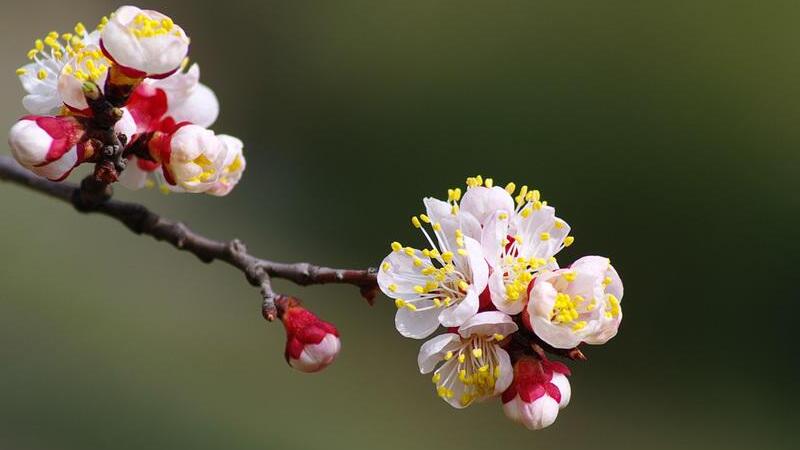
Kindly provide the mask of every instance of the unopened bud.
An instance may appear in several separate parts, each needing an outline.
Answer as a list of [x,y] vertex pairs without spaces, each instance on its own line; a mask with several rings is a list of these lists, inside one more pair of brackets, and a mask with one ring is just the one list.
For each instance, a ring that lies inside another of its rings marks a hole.
[[301,305],[298,299],[287,297],[281,297],[276,302],[278,306],[280,318],[286,330],[287,340],[285,351],[285,358],[292,367],[302,372],[312,373],[320,371],[332,363],[340,351],[341,345],[338,332],[335,326],[322,320]]

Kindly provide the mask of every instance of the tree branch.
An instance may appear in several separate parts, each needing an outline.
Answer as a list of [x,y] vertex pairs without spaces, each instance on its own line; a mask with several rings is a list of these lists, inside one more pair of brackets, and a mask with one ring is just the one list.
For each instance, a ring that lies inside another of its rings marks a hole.
[[10,157],[0,154],[0,180],[9,181],[71,204],[80,212],[102,214],[118,220],[134,233],[148,235],[160,241],[166,241],[178,249],[192,253],[205,263],[220,260],[242,271],[251,285],[260,288],[264,300],[263,314],[269,321],[275,318],[274,294],[270,281],[271,277],[285,279],[302,286],[333,283],[354,285],[359,288],[362,296],[372,304],[377,292],[376,269],[339,269],[319,266],[304,262],[292,263],[277,262],[259,258],[249,253],[243,243],[237,240],[219,241],[208,238],[193,231],[183,224],[160,216],[139,204],[110,199],[108,191],[100,191],[95,195],[87,195],[87,190],[69,183],[57,183],[37,176],[21,167]]

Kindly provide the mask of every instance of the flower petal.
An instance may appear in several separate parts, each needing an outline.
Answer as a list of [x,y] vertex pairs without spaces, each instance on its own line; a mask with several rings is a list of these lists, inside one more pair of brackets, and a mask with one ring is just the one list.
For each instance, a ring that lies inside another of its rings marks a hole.
[[425,342],[421,347],[418,356],[418,364],[420,372],[424,374],[430,373],[443,358],[443,356],[447,351],[451,351],[458,348],[461,340],[458,334],[452,333],[446,333],[435,337]]
[[459,327],[459,333],[462,337],[467,338],[473,335],[491,336],[497,334],[507,336],[518,330],[518,326],[509,315],[498,311],[484,311],[473,316]]

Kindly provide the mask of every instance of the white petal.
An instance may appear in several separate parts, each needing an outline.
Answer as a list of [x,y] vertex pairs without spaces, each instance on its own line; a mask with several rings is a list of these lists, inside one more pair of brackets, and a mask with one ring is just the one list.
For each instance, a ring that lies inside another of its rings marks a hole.
[[435,337],[425,342],[421,347],[418,356],[418,364],[420,372],[424,374],[429,373],[434,370],[435,366],[442,360],[445,353],[456,349],[460,346],[461,340],[458,334],[452,333],[447,333]]
[[9,133],[9,143],[13,156],[21,165],[29,168],[45,161],[48,153],[53,142],[53,138],[33,120],[23,119],[13,125]]
[[559,409],[559,404],[551,397],[545,395],[528,404],[525,404],[522,409],[522,422],[529,430],[537,430],[545,428],[553,424],[557,417]]
[[502,188],[496,186],[491,188],[481,187],[473,187],[468,189],[464,195],[460,203],[460,209],[465,212],[470,214],[476,218],[480,224],[485,225],[491,218],[494,213],[499,210],[510,211],[514,210],[514,202],[511,196]]
[[[426,267],[432,265],[432,261],[418,250],[414,250],[414,256],[408,256],[403,250],[390,253],[383,261],[377,277],[378,284],[382,292],[391,298],[401,298],[407,300],[418,299],[421,295],[415,292],[414,287],[419,285],[424,286],[426,281],[429,277],[422,275],[421,271]],[[420,266],[414,265],[414,257],[419,258],[422,262]],[[388,264],[389,270],[384,269]]]
[[[536,335],[548,344],[556,348],[565,349],[570,349],[576,347],[583,339],[593,331],[593,323],[588,324],[585,328],[576,332],[571,329],[569,325],[559,325],[551,323],[549,319],[531,315],[530,319],[533,330]],[[589,332],[585,331],[589,328]]]
[[501,270],[494,271],[489,279],[488,286],[492,302],[497,309],[502,312],[507,314],[514,315],[519,314],[525,307],[527,303],[527,292],[520,293],[520,298],[512,301],[507,299],[506,288]]
[[545,318],[549,318],[552,313],[556,297],[558,292],[549,280],[559,275],[555,272],[548,272],[539,275],[535,278],[533,288],[531,289],[530,296],[527,308],[531,318],[535,316]]
[[456,327],[461,325],[476,314],[479,308],[479,295],[473,287],[470,287],[467,292],[465,298],[456,304],[441,311],[439,318],[440,323],[446,327]]
[[488,282],[489,268],[484,256],[481,246],[476,240],[465,236],[464,239],[465,248],[467,252],[466,260],[469,265],[469,270],[471,273],[471,285],[480,295],[486,287]]
[[125,169],[120,175],[118,181],[127,188],[133,190],[137,190],[143,188],[146,184],[149,172],[143,170],[138,166],[136,157],[134,157],[129,160]]
[[473,335],[490,336],[497,334],[507,336],[518,330],[518,327],[511,317],[499,311],[485,311],[475,315],[465,322],[459,329],[459,333],[462,337],[467,338]]
[[198,84],[186,99],[176,104],[170,103],[167,114],[175,119],[176,122],[187,121],[205,127],[210,127],[217,119],[219,112],[219,104],[216,96],[210,88],[202,84]]
[[567,378],[564,374],[558,373],[554,373],[551,382],[553,384],[559,389],[561,395],[561,399],[559,403],[559,408],[562,409],[567,406],[570,400],[571,396],[571,387],[569,382]]
[[34,173],[52,180],[61,180],[74,168],[77,163],[77,147],[74,146],[58,159],[51,162],[43,166],[35,167],[31,169]]
[[500,369],[499,377],[496,381],[495,388],[495,394],[500,394],[506,390],[511,385],[514,376],[513,369],[509,354],[503,349],[498,347],[496,350],[498,358],[498,365]]
[[396,328],[401,335],[408,338],[421,339],[425,338],[432,334],[439,326],[439,310],[434,308],[417,311],[412,311],[407,308],[398,308],[395,318],[395,324]]
[[504,255],[506,246],[505,242],[509,234],[510,212],[503,210],[499,210],[493,215],[483,229],[481,236],[481,245],[487,262],[491,267],[496,268],[500,266]]

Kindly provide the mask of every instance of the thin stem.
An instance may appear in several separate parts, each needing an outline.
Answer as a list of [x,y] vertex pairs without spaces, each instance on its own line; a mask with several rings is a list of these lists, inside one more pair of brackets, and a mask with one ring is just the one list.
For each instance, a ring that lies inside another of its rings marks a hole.
[[286,279],[302,286],[320,284],[348,284],[358,287],[362,296],[372,304],[378,290],[375,269],[342,269],[319,266],[305,262],[285,263],[259,258],[249,253],[243,243],[237,240],[219,241],[204,236],[192,230],[182,223],[162,217],[140,204],[109,199],[107,191],[101,191],[102,198],[87,200],[85,191],[70,183],[56,183],[34,175],[17,164],[12,158],[2,155],[0,159],[0,180],[8,181],[71,204],[80,212],[101,214],[115,219],[137,234],[149,235],[157,240],[167,242],[177,249],[191,253],[207,264],[219,260],[240,270],[251,285],[260,288],[264,303],[264,315],[271,320],[276,316],[274,302],[276,295],[271,286],[270,278]]

